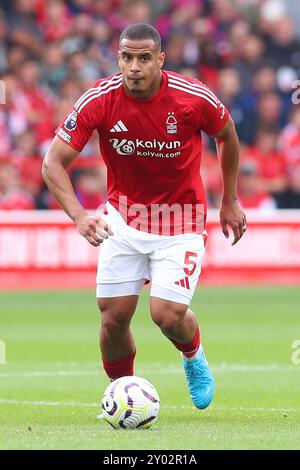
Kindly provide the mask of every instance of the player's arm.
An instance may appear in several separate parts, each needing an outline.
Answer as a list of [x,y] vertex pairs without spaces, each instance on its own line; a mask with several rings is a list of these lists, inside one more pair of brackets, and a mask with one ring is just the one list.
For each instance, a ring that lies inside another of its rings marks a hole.
[[233,245],[239,241],[246,229],[246,217],[238,202],[237,195],[237,182],[239,159],[239,141],[232,118],[230,116],[227,122],[220,132],[213,136],[215,140],[222,173],[223,185],[223,191],[222,202],[220,212],[220,223],[222,227],[222,231],[227,239],[229,237],[228,226],[230,226],[234,235]]
[[98,246],[104,239],[113,234],[109,225],[100,218],[88,214],[81,204],[76,196],[70,179],[66,169],[77,157],[79,152],[56,136],[53,140],[44,158],[42,168],[42,173],[44,180],[50,191],[61,206],[75,224],[80,234],[88,240],[88,242],[94,246]]

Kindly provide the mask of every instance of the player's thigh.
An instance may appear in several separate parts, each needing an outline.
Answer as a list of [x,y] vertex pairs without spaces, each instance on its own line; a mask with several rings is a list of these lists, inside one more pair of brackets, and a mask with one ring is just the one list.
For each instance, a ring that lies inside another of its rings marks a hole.
[[153,297],[167,300],[176,303],[188,306],[192,299],[201,271],[201,264],[205,250],[203,236],[194,234],[187,234],[176,237],[171,237],[169,243],[154,251],[150,258],[149,270],[150,269],[152,283],[150,295]]
[[114,235],[104,240],[100,248],[99,258],[96,282],[97,283],[96,294],[98,305],[102,315],[102,324],[111,325],[117,324],[122,325],[128,325],[135,310],[139,295],[147,277],[148,267],[148,258],[143,254],[138,252],[128,241],[125,233],[119,230],[119,226],[115,227]]
[[112,323],[125,324],[130,323],[130,321],[135,312],[138,300],[138,296],[132,295],[128,296],[109,298],[98,298],[97,301],[99,309],[101,313],[102,323]]
[[104,240],[100,247],[97,274],[96,280],[97,284],[119,284],[134,281],[139,281],[144,278],[147,278],[148,266],[148,259],[146,255],[137,251],[129,244],[128,244],[126,239],[122,239],[122,235],[118,234],[116,235]]

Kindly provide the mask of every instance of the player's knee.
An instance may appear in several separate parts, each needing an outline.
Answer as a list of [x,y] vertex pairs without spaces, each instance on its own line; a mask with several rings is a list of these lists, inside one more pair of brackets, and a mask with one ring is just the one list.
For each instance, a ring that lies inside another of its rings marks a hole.
[[185,306],[173,306],[172,308],[164,309],[164,310],[153,308],[151,312],[152,319],[159,327],[163,331],[170,331],[180,324],[185,316],[186,308]]
[[100,330],[104,330],[107,337],[113,339],[114,341],[121,340],[122,338],[126,333],[128,329],[129,325],[115,318],[112,318],[108,315],[103,315],[102,318]]
[[103,329],[108,337],[116,339],[121,339],[126,333],[129,327],[131,317],[130,312],[120,309],[114,309],[110,304],[104,300],[98,304],[101,312],[101,324],[100,331]]

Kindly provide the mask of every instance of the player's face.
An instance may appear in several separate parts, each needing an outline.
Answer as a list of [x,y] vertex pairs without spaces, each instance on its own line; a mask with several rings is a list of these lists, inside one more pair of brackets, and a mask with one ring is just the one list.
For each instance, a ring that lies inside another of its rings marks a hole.
[[123,39],[120,45],[120,49],[118,53],[119,65],[124,77],[124,85],[128,94],[139,99],[147,99],[156,93],[160,87],[161,79],[161,68],[163,64],[165,56],[155,45],[154,41],[149,39],[141,40],[133,40]]

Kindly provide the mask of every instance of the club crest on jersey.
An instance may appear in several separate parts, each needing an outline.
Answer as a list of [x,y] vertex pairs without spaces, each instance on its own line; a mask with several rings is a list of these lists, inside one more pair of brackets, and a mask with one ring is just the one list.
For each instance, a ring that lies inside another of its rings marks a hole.
[[77,125],[77,118],[78,114],[76,111],[72,111],[68,116],[65,121],[64,124],[65,129],[66,129],[71,132],[72,131],[76,129]]
[[176,134],[177,132],[177,121],[175,117],[175,113],[173,112],[168,112],[168,116],[166,121],[166,125],[167,133],[170,134]]

